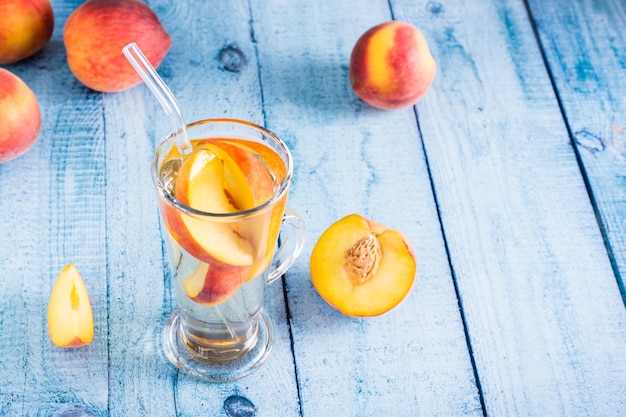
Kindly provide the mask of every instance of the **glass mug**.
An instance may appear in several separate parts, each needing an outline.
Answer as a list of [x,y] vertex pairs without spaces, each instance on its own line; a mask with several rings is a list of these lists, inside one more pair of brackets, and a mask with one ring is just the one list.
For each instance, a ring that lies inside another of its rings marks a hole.
[[248,375],[267,360],[273,345],[273,327],[262,306],[266,286],[284,274],[299,256],[304,243],[305,229],[303,221],[295,211],[285,207],[293,172],[292,156],[285,143],[268,130],[248,122],[231,119],[210,119],[188,124],[188,134],[194,145],[191,153],[181,155],[175,145],[175,135],[170,135],[157,148],[152,161],[152,175],[155,187],[178,307],[166,321],[163,332],[163,348],[168,359],[181,370],[193,377],[207,381],[230,381]]

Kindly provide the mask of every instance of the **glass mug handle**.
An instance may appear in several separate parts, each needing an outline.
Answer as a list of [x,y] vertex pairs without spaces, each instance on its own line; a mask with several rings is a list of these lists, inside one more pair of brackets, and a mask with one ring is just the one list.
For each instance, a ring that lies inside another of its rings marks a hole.
[[303,219],[299,215],[294,209],[286,208],[284,213],[279,240],[279,245],[276,250],[273,258],[267,283],[270,284],[283,275],[293,264],[300,254],[303,249],[306,231]]

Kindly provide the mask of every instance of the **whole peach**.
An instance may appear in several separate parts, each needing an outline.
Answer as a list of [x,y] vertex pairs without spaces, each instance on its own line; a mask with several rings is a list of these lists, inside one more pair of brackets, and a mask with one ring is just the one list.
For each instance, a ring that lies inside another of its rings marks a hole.
[[359,38],[354,47],[350,58],[349,71],[350,80],[354,91],[364,101],[374,107],[382,109],[396,109],[413,105],[426,94],[434,79],[436,71],[436,64],[431,54],[424,36],[418,29],[407,23],[396,21],[390,21],[373,27],[367,31]]
[[140,0],[87,0],[72,13],[65,24],[63,38],[66,49],[68,65],[78,80],[91,89],[102,92],[114,92],[124,90],[140,83],[141,79],[122,53],[123,47],[132,42],[136,43],[155,68],[160,64],[170,47],[171,39],[156,15],[147,4]]
[[51,38],[54,26],[54,16],[50,0],[1,0],[0,5],[0,64],[12,64],[33,55],[44,47]]
[[17,157],[26,152],[35,142],[39,134],[41,126],[41,115],[39,105],[36,97],[32,90],[17,76],[5,69],[0,68],[0,162],[4,162]]

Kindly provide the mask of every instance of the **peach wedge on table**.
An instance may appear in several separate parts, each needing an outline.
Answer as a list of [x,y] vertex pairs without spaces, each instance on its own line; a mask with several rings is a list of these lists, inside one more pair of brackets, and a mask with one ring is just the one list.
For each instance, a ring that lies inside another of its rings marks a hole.
[[52,291],[48,308],[48,327],[50,338],[53,344],[60,347],[74,347],[91,344],[94,334],[94,323],[91,305],[87,290],[83,280],[77,268],[70,264],[63,268],[58,277]]
[[399,304],[409,293],[414,282],[417,269],[417,264],[410,244],[401,232],[386,227],[356,214],[353,214],[343,218],[332,225],[320,236],[313,249],[310,260],[310,269],[313,285],[324,300],[347,316],[360,317],[376,316],[385,313]]

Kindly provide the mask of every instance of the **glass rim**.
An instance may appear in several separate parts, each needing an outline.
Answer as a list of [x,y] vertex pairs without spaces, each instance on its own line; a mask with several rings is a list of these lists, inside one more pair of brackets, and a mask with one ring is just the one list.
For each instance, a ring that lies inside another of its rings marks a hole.
[[161,155],[175,145],[175,140],[176,134],[172,133],[165,138],[156,148],[152,158],[151,169],[152,178],[159,195],[161,195],[167,203],[175,207],[179,211],[196,216],[206,217],[227,218],[238,218],[250,215],[260,211],[280,200],[289,187],[293,176],[293,161],[291,153],[285,142],[272,132],[262,126],[244,120],[228,118],[214,118],[199,120],[186,125],[188,130],[192,128],[214,123],[239,125],[253,129],[274,141],[283,153],[279,155],[285,164],[286,174],[274,192],[271,198],[259,205],[249,209],[230,213],[217,213],[207,212],[193,208],[181,202],[166,190],[158,174]]

